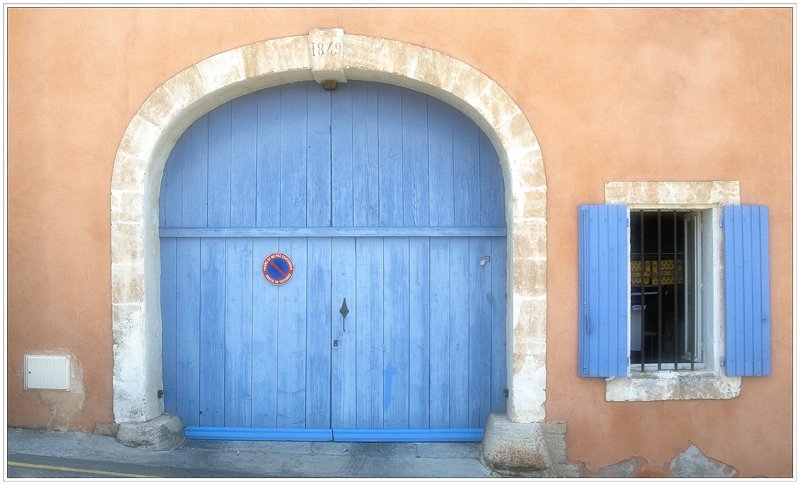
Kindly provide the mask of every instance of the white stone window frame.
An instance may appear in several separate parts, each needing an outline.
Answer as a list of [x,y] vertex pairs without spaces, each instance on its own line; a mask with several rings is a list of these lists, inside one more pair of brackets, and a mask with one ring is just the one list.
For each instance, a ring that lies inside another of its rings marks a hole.
[[710,327],[703,330],[705,334],[711,341],[704,344],[704,365],[702,370],[670,370],[630,372],[628,377],[615,377],[606,379],[606,401],[656,401],[702,399],[733,399],[741,393],[741,377],[726,376],[721,360],[724,355],[725,336],[724,315],[723,233],[720,224],[723,206],[740,204],[739,181],[703,181],[675,182],[661,181],[656,182],[606,182],[605,187],[605,204],[625,204],[631,209],[685,209],[703,211],[710,211],[710,223],[705,223],[705,231],[710,231],[711,281],[705,280],[703,303],[712,307],[703,313],[711,314]]

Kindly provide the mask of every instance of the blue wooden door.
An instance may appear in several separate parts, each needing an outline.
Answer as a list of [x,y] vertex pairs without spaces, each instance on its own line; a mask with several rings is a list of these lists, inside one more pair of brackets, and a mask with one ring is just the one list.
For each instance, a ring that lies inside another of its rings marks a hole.
[[[368,440],[373,441],[480,440],[488,414],[505,412],[506,238],[503,179],[495,151],[483,133],[460,112],[431,97],[395,86],[351,81],[330,92],[310,82],[267,89],[228,102],[199,119],[179,139],[168,160],[160,189],[164,411],[180,415],[188,437],[230,439]],[[260,273],[264,257],[277,251],[293,258],[294,276],[283,286],[270,285]]]

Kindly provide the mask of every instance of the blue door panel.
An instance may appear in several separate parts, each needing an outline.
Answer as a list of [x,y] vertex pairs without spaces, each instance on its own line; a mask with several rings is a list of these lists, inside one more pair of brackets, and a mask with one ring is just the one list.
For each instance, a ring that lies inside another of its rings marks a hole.
[[[503,177],[497,157],[488,139],[466,116],[436,99],[400,87],[350,81],[331,92],[313,83],[298,83],[259,91],[222,105],[195,122],[175,144],[162,178],[159,218],[162,235],[162,301],[165,410],[180,415],[188,436],[212,439],[279,439],[384,441],[425,441],[480,440],[489,412],[505,413],[506,250]],[[260,272],[264,258],[275,251],[291,256],[296,271],[286,285],[271,285]],[[345,300],[349,313],[339,314]]]

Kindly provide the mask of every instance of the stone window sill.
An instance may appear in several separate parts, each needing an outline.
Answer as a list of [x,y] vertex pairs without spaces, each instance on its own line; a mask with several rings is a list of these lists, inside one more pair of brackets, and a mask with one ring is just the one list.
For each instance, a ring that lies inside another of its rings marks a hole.
[[709,399],[713,400],[730,399],[738,397],[740,393],[741,377],[729,377],[717,372],[701,371],[660,371],[656,372],[633,372],[630,377],[619,377],[606,379],[606,401],[656,401]]

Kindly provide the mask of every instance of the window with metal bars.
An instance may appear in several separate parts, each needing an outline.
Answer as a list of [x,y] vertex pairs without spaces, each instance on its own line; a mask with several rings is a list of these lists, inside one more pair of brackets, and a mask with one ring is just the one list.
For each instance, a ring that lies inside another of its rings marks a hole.
[[630,210],[630,288],[631,296],[630,361],[633,370],[647,371],[656,370],[692,370],[703,367],[702,342],[701,274],[702,240],[700,234],[702,217],[700,211],[682,210]]

